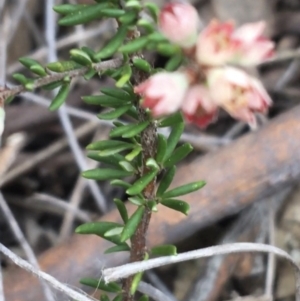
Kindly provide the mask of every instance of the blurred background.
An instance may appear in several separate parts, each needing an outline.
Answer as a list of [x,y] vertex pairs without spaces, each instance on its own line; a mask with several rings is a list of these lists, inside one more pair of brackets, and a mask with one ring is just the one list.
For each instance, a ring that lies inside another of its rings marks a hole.
[[[1,140],[0,165],[0,241],[21,257],[36,263],[39,259],[42,269],[72,286],[77,286],[81,276],[99,276],[101,267],[123,262],[127,257],[101,257],[104,250],[99,238],[93,238],[93,243],[85,237],[72,237],[75,227],[84,222],[96,220],[103,216],[107,221],[115,216],[113,198],[125,199],[123,191],[106,183],[84,180],[80,175],[81,171],[96,167],[97,163],[86,158],[85,146],[92,141],[107,139],[111,124],[98,119],[99,108],[82,103],[81,96],[97,93],[101,87],[114,85],[107,77],[95,77],[89,81],[79,78],[72,82],[73,87],[65,106],[58,112],[52,113],[47,109],[54,94],[40,90],[19,95],[9,104],[5,106],[6,116],[5,130]],[[300,192],[295,179],[285,178],[285,185],[278,191],[265,184],[257,193],[251,194],[260,184],[256,177],[269,177],[268,173],[278,169],[272,148],[265,145],[270,137],[277,143],[278,148],[292,142],[294,148],[298,147],[299,136],[291,136],[288,131],[280,135],[268,125],[285,113],[297,107],[300,99],[300,49],[300,0],[194,0],[193,4],[198,10],[204,25],[214,18],[222,20],[234,20],[237,25],[262,20],[267,22],[266,35],[275,41],[278,58],[260,65],[257,73],[275,102],[268,116],[258,116],[260,127],[268,127],[258,139],[253,132],[253,158],[249,156],[249,160],[261,157],[261,149],[270,154],[270,162],[261,159],[255,175],[245,170],[244,174],[235,174],[236,178],[246,177],[249,181],[248,192],[232,191],[216,199],[207,197],[210,203],[197,202],[201,195],[194,196],[192,210],[206,213],[206,218],[203,222],[195,216],[187,217],[176,235],[177,216],[168,213],[157,219],[157,223],[168,223],[176,228],[171,234],[150,231],[151,243],[159,237],[158,241],[166,243],[177,243],[181,252],[227,242],[248,241],[267,242],[285,249],[300,263]],[[171,300],[202,301],[247,299],[268,300],[289,300],[294,298],[295,288],[293,272],[287,263],[269,256],[243,254],[189,262],[163,268],[147,273],[145,279],[170,296]],[[11,74],[18,72],[27,74],[17,59],[21,57],[30,57],[44,65],[57,60],[68,60],[70,49],[87,45],[97,51],[114,34],[115,26],[113,20],[95,21],[87,25],[61,28],[57,26],[57,17],[51,6],[63,3],[94,4],[92,0],[71,0],[67,1],[41,0],[0,0],[0,86],[12,87],[17,84]],[[194,160],[223,156],[223,162],[239,160],[239,152],[225,152],[227,148],[250,134],[250,130],[246,124],[235,121],[223,111],[218,121],[204,131],[190,125],[186,126],[182,141],[192,143],[194,151],[180,168],[182,185],[185,180],[185,164],[190,168],[189,176],[195,180],[211,178],[217,174],[201,174],[201,164],[193,165]],[[6,301],[52,299],[40,283],[14,267],[8,259],[0,256]],[[227,163],[223,166],[211,165],[211,170],[220,170],[218,182],[228,185],[235,184],[226,181]],[[152,64],[160,67],[168,59],[153,53],[147,53],[147,57]],[[287,154],[280,170],[284,170],[285,164],[298,166],[300,158]],[[221,201],[223,197],[234,202],[229,206]],[[218,205],[218,215],[210,207],[213,203]],[[165,1],[155,0],[160,7]],[[294,127],[292,123],[283,128]],[[248,201],[243,203],[244,194]]]

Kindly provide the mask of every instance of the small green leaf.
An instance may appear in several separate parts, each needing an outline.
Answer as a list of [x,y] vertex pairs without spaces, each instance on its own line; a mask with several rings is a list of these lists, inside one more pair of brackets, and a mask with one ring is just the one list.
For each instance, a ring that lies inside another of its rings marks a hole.
[[129,104],[127,105],[131,104],[127,101],[119,98],[112,97],[107,95],[95,95],[91,96],[86,96],[82,97],[82,98],[86,103],[94,105],[100,105],[104,107],[119,107]]
[[62,81],[55,81],[57,82],[53,82],[44,86],[42,86],[42,89],[47,90],[52,90],[57,88],[61,86],[63,83]]
[[183,122],[179,122],[174,125],[173,126],[170,134],[167,140],[167,144],[166,153],[164,159],[164,160],[168,158],[173,152],[184,130],[184,124]]
[[118,18],[118,21],[123,24],[128,26],[129,25],[133,25],[137,19],[138,15],[139,14],[135,11],[129,11],[127,12],[122,16]]
[[90,57],[87,53],[82,50],[78,49],[74,49],[70,50],[70,55],[72,60],[73,60],[77,63],[83,66],[91,66],[92,62],[91,58]]
[[139,178],[131,187],[126,190],[126,193],[130,195],[135,195],[141,193],[146,186],[155,178],[158,172],[158,170],[156,169],[151,171]]
[[123,43],[124,39],[125,40],[127,33],[127,26],[121,26],[118,30],[118,31],[100,51],[95,54],[95,58],[98,59],[105,59],[111,57],[119,48]]
[[138,301],[149,301],[149,297],[146,295],[142,295],[144,296],[140,297]]
[[132,59],[133,63],[133,64],[136,68],[148,73],[150,73],[152,70],[151,66],[148,62],[148,61],[145,60],[138,57],[136,57]]
[[137,171],[136,169],[130,162],[126,161],[122,161],[118,163],[120,164],[119,165],[126,171],[134,173]]
[[130,251],[130,246],[129,248],[128,244],[124,243],[126,244],[123,244],[117,245],[107,249],[104,253],[104,254],[108,254],[117,252]]
[[96,19],[99,19],[104,16],[102,14],[102,10],[109,7],[109,3],[103,3],[99,4],[93,5],[88,5],[85,7],[80,8],[70,13],[69,13],[64,17],[57,22],[61,26],[71,26],[83,24],[90,22]]
[[50,104],[49,109],[50,111],[54,111],[58,109],[65,101],[70,91],[70,83],[64,83],[60,88],[57,94]]
[[148,36],[149,41],[152,42],[158,43],[159,42],[167,42],[167,41],[166,37],[159,32],[157,31],[154,32]]
[[107,17],[116,18],[124,15],[125,13],[125,11],[121,9],[113,8],[106,8],[101,11],[101,12],[103,16]]
[[133,277],[130,290],[130,294],[133,295],[134,295],[138,287],[143,275],[143,272],[138,272],[140,273],[135,274]]
[[152,248],[150,252],[151,252],[151,255],[160,256],[166,256],[177,255],[177,250],[176,246],[168,244],[164,245],[157,246]]
[[113,138],[120,137],[127,138],[131,138],[139,134],[149,125],[149,121],[144,121],[138,124],[133,124],[122,126],[112,129],[109,135]]
[[91,223],[86,223],[81,225],[74,230],[78,234],[93,234],[103,238],[115,244],[119,245],[124,243],[120,241],[120,235],[111,236],[109,237],[105,237],[104,234],[108,231],[117,227],[122,227],[123,225],[117,223],[111,222],[89,222]]
[[146,201],[143,199],[137,196],[133,197],[128,198],[128,200],[133,204],[139,206],[144,205]]
[[182,53],[177,53],[169,59],[165,66],[166,71],[170,71],[168,72],[174,71],[178,69],[182,63],[184,58]]
[[83,8],[87,7],[87,5],[77,5],[67,4],[63,4],[61,5],[57,5],[53,7],[53,9],[56,13],[60,14],[65,15],[72,13]]
[[81,66],[75,62],[73,61],[59,61],[61,62],[56,62],[48,63],[45,67],[51,71],[59,73],[69,71],[76,69],[81,68]]
[[123,227],[118,227],[111,229],[106,232],[105,232],[104,236],[107,237],[115,236],[116,235],[120,235],[122,233],[123,229]]
[[100,157],[99,152],[91,151],[87,153],[87,157],[96,161],[110,165],[117,167],[119,167],[119,162],[125,160],[125,159],[122,155],[118,154],[116,154],[109,156],[101,156]]
[[158,21],[158,17],[160,9],[159,8],[156,3],[150,2],[146,2],[144,6],[146,7],[149,12],[151,16],[154,20],[156,22]]
[[168,167],[167,168],[177,164],[179,162],[183,160],[193,149],[193,148],[190,143],[186,143],[175,149],[175,150],[168,159],[166,159],[164,163],[164,167]]
[[119,293],[123,290],[122,289],[116,282],[105,283],[105,281],[103,280],[91,278],[86,278],[88,277],[80,279],[80,283],[84,285],[90,286],[90,287],[102,290],[108,292],[115,293]]
[[130,81],[132,74],[132,70],[130,65],[128,64],[127,64],[123,66],[120,78],[117,81],[115,85],[120,88],[121,88]]
[[105,294],[101,294],[100,299],[100,301],[110,301],[110,298]]
[[123,299],[123,295],[121,294],[119,295],[118,295],[112,300],[115,301],[122,301]]
[[139,155],[142,150],[141,146],[138,146],[136,147],[129,153],[125,156],[125,158],[127,161],[131,161],[136,157]]
[[34,73],[42,77],[46,76],[47,74],[47,73],[44,68],[44,67],[38,64],[34,65],[32,65],[29,69]]
[[178,54],[180,51],[180,47],[172,44],[166,43],[162,42],[164,43],[159,43],[157,46],[157,50],[159,54],[166,56],[170,56]]
[[112,180],[118,178],[123,178],[129,176],[130,176],[134,173],[126,171],[114,169],[104,168],[97,168],[95,169],[87,170],[81,173],[84,178],[91,179],[101,181],[108,180]]
[[83,76],[86,81],[87,81],[89,80],[97,74],[97,71],[93,69],[89,69],[84,75],[85,76]]
[[91,59],[92,61],[96,63],[100,61],[98,59],[97,61],[94,57],[95,55],[95,51],[92,49],[86,46],[82,46],[84,47],[81,47],[81,50],[87,54]]
[[172,166],[172,167],[168,169],[166,173],[164,175],[161,181],[160,182],[159,186],[156,193],[159,197],[163,195],[164,193],[169,187],[172,182],[176,172],[176,166]]
[[101,141],[93,142],[93,143],[88,145],[87,148],[87,150],[98,150],[100,151],[114,149],[118,149],[117,153],[123,150],[131,149],[135,147],[136,147],[136,145],[132,143],[125,142],[116,140],[103,140]]
[[125,202],[123,202],[119,199],[115,198],[114,201],[114,202],[116,205],[121,217],[125,224],[128,220],[128,214],[127,209],[124,203]]
[[145,207],[144,206],[140,206],[133,214],[128,220],[124,227],[123,231],[121,235],[121,242],[124,242],[130,238],[135,232],[139,224],[142,219],[145,209]]
[[19,82],[19,83],[25,87],[26,85],[27,84],[31,82],[32,82],[32,80],[27,78],[22,74],[18,73],[14,73],[12,77]]
[[131,185],[130,183],[129,185],[129,183],[122,180],[116,179],[117,180],[113,180],[109,183],[113,186],[117,186],[127,189],[132,186]]
[[138,10],[142,9],[140,1],[134,0],[130,0],[126,2],[125,7],[129,8],[133,8]]
[[148,160],[147,158],[146,165],[146,166],[150,168],[151,169],[159,170],[157,169],[159,169],[159,165],[157,163],[153,158],[149,158]]
[[40,65],[39,62],[36,61],[36,60],[29,58],[25,57],[21,57],[20,59],[19,57],[19,62],[27,68],[30,69],[31,66],[36,65]]
[[147,33],[151,33],[155,32],[156,28],[154,23],[152,22],[154,21],[150,21],[145,19],[139,19],[137,23],[137,26],[142,27]]
[[157,163],[162,163],[166,153],[167,144],[167,140],[165,136],[162,134],[158,134],[157,139],[157,149],[156,158],[155,158]]
[[112,120],[118,118],[127,112],[132,106],[133,105],[125,105],[127,106],[120,107],[108,112],[99,114],[97,115],[99,119],[106,120]]
[[158,122],[158,127],[167,127],[172,126],[178,123],[184,122],[182,115],[180,112],[176,112],[172,114],[166,117],[165,117]]
[[30,58],[24,57],[23,57],[19,59],[19,62],[23,64],[25,67],[29,69],[34,73],[40,76],[46,76],[47,74],[43,66],[38,62],[37,61]]
[[180,212],[186,215],[188,215],[189,210],[190,208],[189,204],[181,200],[171,199],[163,199],[161,202],[161,204],[172,209]]
[[123,89],[117,88],[108,88],[106,87],[99,90],[104,94],[115,98],[119,98],[124,100],[127,101],[131,102],[133,100],[133,96],[131,95]]
[[147,203],[146,203],[149,209],[154,212],[158,212],[157,203],[156,201],[152,200],[151,201],[147,201]]
[[146,45],[148,42],[148,37],[144,36],[133,40],[124,45],[119,48],[119,51],[122,53],[130,54],[138,51],[143,49]]
[[173,189],[164,193],[162,196],[162,198],[171,198],[179,196],[185,195],[198,190],[205,186],[206,182],[204,181],[199,181],[195,182],[180,186]]

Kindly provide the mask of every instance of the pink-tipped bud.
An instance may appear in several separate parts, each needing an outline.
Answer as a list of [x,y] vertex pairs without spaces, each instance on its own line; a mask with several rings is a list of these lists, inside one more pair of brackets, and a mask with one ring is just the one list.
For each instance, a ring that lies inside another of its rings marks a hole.
[[145,108],[148,108],[152,110],[152,115],[155,117],[166,115],[177,111],[180,107],[182,103],[189,84],[189,80],[187,76],[183,73],[179,72],[161,72],[163,73],[158,73],[152,76],[147,80],[136,87],[135,88],[135,93],[140,94],[143,98],[142,106]]
[[262,62],[274,54],[274,43],[270,40],[264,37],[263,34],[265,27],[265,22],[259,22],[246,24],[235,30],[233,23],[227,22],[222,23],[214,19],[200,34],[197,41],[196,50],[196,56],[197,62],[201,65],[209,67],[220,66],[224,65],[228,63],[232,63],[245,66]]
[[226,67],[224,68],[217,68],[211,69],[208,73],[208,85],[213,102],[225,110],[233,117],[253,125],[256,123],[255,112],[266,113],[267,109],[272,105],[272,101],[264,88],[260,82],[243,71],[232,67]]
[[263,34],[266,26],[265,22],[259,22],[246,24],[242,26],[234,32],[232,38],[236,43],[240,45],[237,61],[240,65],[250,65],[257,64],[273,56],[274,52],[275,44],[270,40],[266,38]]
[[197,39],[198,29],[200,21],[199,16],[195,8],[191,5],[187,3],[173,2],[174,3],[169,3],[164,6],[159,16],[159,28],[165,37],[175,44],[187,49],[193,47],[195,44]]
[[182,110],[187,121],[195,124],[201,128],[205,128],[209,124],[215,121],[217,117],[218,110],[209,93],[209,90],[204,86],[200,85],[196,85],[189,88],[184,101],[182,105]]

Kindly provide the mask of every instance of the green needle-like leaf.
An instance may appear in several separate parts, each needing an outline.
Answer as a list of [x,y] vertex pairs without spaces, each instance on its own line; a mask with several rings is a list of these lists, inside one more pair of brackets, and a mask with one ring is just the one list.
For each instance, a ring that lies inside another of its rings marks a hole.
[[133,214],[128,220],[124,227],[123,231],[121,235],[121,242],[124,242],[130,238],[135,233],[137,228],[139,224],[142,219],[145,209],[145,207],[144,206],[140,206]]
[[164,245],[162,245],[154,247],[151,250],[151,255],[160,256],[166,256],[177,255],[177,250],[176,246],[168,244]]
[[49,109],[50,111],[54,111],[58,109],[65,101],[70,91],[70,83],[64,83],[60,88],[57,94],[50,104]]
[[114,169],[104,168],[95,168],[97,169],[93,169],[82,172],[82,176],[88,179],[99,180],[97,181],[112,180],[118,178],[122,178],[133,175],[133,173],[127,171]]
[[176,166],[172,166],[172,167],[168,169],[166,173],[164,175],[161,181],[160,182],[159,186],[157,190],[157,196],[162,196],[164,193],[169,187],[172,182],[176,172]]
[[130,195],[135,195],[141,193],[146,186],[155,178],[159,170],[155,169],[150,171],[149,172],[138,179],[131,187],[126,190],[126,193]]
[[162,195],[162,198],[171,198],[179,196],[185,195],[198,190],[205,186],[206,182],[204,181],[199,181],[191,183],[178,187],[166,192]]
[[190,209],[190,208],[189,204],[181,200],[173,199],[163,199],[161,202],[161,204],[172,209],[180,212],[186,215],[187,215]]

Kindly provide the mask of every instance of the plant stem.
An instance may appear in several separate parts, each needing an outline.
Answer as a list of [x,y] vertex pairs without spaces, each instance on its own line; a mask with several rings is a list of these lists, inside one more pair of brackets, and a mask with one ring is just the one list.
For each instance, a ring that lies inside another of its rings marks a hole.
[[[144,214],[140,223],[136,231],[131,240],[130,262],[135,262],[144,260],[145,254],[147,250],[146,243],[146,236],[148,228],[152,213],[150,209],[146,206]],[[140,176],[142,176],[148,172],[149,170],[146,164],[147,159],[155,157],[156,151],[156,141],[157,137],[155,124],[152,121],[149,126],[143,131],[141,135],[142,155],[142,167]],[[123,288],[124,292],[123,301],[133,301],[135,296],[130,293],[130,291],[132,284],[133,276],[126,278],[123,282]],[[144,188],[143,195],[146,200],[153,200],[155,196],[156,178]],[[133,70],[135,84],[142,82],[147,79],[148,75],[137,70]],[[149,120],[149,117],[145,110],[138,103],[136,106],[138,111],[139,121]]]
[[[47,76],[39,78],[35,80],[33,88],[35,89],[60,80],[64,79],[66,76],[72,78],[82,76],[91,68],[88,67],[84,67],[72,70],[60,73],[51,74]],[[115,69],[121,66],[123,62],[122,58],[115,59],[104,61],[93,65],[93,69],[99,72],[104,71],[108,69]],[[19,94],[26,91],[26,89],[23,85],[19,85],[12,88],[0,88],[0,100],[4,100],[11,96]]]

